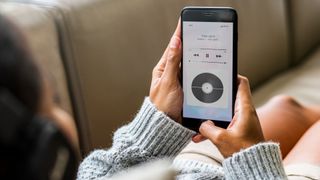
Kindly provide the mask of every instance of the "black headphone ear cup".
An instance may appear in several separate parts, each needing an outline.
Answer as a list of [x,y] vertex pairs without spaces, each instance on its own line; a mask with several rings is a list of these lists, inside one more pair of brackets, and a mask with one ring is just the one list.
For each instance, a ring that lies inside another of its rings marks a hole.
[[75,179],[75,177],[77,166],[77,157],[75,151],[67,139],[55,125],[52,121],[43,117],[35,116],[7,90],[0,88],[0,159],[0,163],[4,160],[5,164],[0,164],[0,169],[4,165],[5,172],[2,174],[2,168],[0,171],[0,179],[30,179],[34,180],[51,179]]
[[77,166],[77,161],[76,154],[73,148],[67,139],[56,126],[51,120],[46,119],[38,117],[35,117],[32,121],[29,130],[28,134],[34,137],[32,143],[30,143],[29,148],[34,150],[30,152],[30,154],[27,167],[28,167],[28,176],[35,180],[39,179],[74,179],[76,174]]

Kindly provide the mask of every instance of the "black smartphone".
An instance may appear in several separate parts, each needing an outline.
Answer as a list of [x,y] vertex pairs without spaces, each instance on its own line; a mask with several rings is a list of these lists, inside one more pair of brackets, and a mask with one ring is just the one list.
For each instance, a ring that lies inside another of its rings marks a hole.
[[182,51],[182,84],[184,95],[182,115],[182,124],[186,127],[198,132],[202,122],[208,120],[212,120],[216,126],[227,128],[233,118],[234,112],[234,107],[237,89],[237,14],[234,9],[225,7],[185,7],[181,13]]

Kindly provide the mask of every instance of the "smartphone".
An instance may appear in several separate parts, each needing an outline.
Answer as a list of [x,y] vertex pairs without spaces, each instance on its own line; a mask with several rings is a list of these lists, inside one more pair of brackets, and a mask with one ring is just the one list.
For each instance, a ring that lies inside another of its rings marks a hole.
[[227,128],[233,117],[235,100],[237,89],[237,16],[235,9],[224,7],[185,7],[181,12],[182,51],[182,79],[181,81],[184,94],[182,117],[182,124],[188,128],[198,132],[200,126],[203,121],[212,120],[216,126]]

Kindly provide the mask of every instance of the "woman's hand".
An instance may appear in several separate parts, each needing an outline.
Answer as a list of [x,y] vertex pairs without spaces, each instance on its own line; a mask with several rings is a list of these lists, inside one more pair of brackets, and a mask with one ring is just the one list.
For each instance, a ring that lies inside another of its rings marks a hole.
[[149,94],[150,100],[154,103],[158,110],[162,111],[175,121],[181,123],[181,112],[182,108],[183,94],[179,79],[180,70],[181,52],[181,39],[180,20],[176,29],[171,39],[169,44],[160,60],[153,70],[152,76],[152,80]]
[[207,138],[216,145],[224,157],[229,157],[233,154],[260,142],[264,142],[264,137],[262,131],[261,126],[254,107],[251,98],[251,94],[248,79],[242,76],[238,76],[238,90],[235,105],[235,114],[231,123],[227,129],[223,129],[214,125],[213,121],[207,121],[202,124],[199,129],[201,134],[193,138],[194,141],[200,141]]

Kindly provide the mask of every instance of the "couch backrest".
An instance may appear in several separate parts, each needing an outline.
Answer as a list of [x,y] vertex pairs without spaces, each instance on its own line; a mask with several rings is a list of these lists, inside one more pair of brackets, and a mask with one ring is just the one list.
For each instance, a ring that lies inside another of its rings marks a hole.
[[290,20],[290,25],[292,45],[292,55],[293,63],[296,64],[303,61],[303,58],[313,51],[319,45],[320,41],[320,25],[319,21],[320,15],[320,0],[289,0],[289,13],[288,13]]
[[53,85],[54,90],[57,95],[60,102],[61,107],[67,111],[71,114],[73,113],[68,91],[67,84],[64,67],[60,54],[58,47],[59,46],[58,37],[55,24],[54,19],[49,17],[44,9],[34,6],[27,5],[16,3],[6,3],[0,2],[0,13],[10,19],[15,25],[22,33],[30,50],[32,55],[37,63],[39,64],[42,71],[46,74]]

